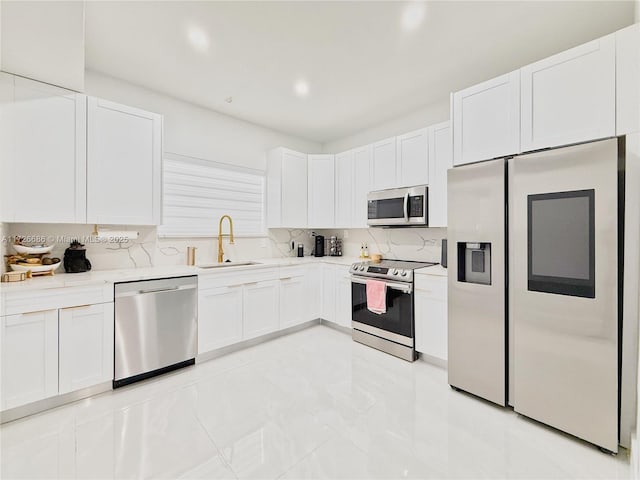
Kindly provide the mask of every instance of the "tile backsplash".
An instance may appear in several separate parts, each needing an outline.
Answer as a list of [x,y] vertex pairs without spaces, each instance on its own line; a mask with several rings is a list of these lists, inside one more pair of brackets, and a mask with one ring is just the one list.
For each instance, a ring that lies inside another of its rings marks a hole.
[[[196,263],[201,264],[217,262],[217,238],[158,238],[156,228],[147,226],[100,226],[107,229],[122,231],[138,231],[138,239],[121,242],[99,242],[92,234],[94,225],[60,224],[31,224],[13,223],[0,225],[0,234],[3,240],[2,255],[13,253],[9,239],[15,236],[25,237],[25,243],[55,243],[51,256],[63,258],[65,250],[73,239],[77,239],[86,246],[87,256],[96,270],[157,266],[182,265],[186,264],[186,251],[188,246],[196,247]],[[358,259],[361,243],[367,243],[369,253],[380,253],[386,258],[440,262],[440,240],[446,236],[446,228],[416,228],[394,229],[371,228],[367,229],[332,230],[315,230],[326,237],[335,235],[343,239],[343,256]],[[305,255],[310,255],[313,247],[312,231],[303,229],[270,229],[267,237],[237,237],[232,246],[226,236],[223,240],[224,257],[236,261],[251,260],[265,258],[295,256],[298,244],[303,243]],[[294,249],[290,249],[293,241]]]
[[[124,231],[138,231],[138,239],[121,242],[99,242],[93,234],[93,225],[61,224],[33,224],[14,223],[0,225],[0,233],[2,240],[2,255],[14,253],[9,240],[16,236],[25,237],[25,244],[55,244],[54,248],[49,256],[63,258],[65,250],[74,238],[85,244],[87,256],[95,270],[175,265],[184,265],[186,261],[186,251],[188,246],[196,246],[196,263],[201,264],[217,262],[217,238],[157,238],[156,227],[142,226],[101,225],[101,229]],[[313,242],[310,231],[299,229],[270,229],[267,237],[235,237],[235,244],[231,245],[227,236],[223,240],[223,249],[226,257],[234,261],[276,257],[295,256],[295,250],[291,250],[291,242],[304,244],[306,254],[310,254]],[[4,272],[4,260],[2,266]]]

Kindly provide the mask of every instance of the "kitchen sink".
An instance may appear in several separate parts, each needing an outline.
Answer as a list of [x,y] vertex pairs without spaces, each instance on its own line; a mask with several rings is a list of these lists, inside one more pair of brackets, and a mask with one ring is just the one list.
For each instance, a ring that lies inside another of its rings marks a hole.
[[245,266],[258,265],[262,265],[259,262],[247,261],[244,262],[228,262],[212,264],[204,265],[198,265],[197,268],[206,269],[210,269],[230,267]]

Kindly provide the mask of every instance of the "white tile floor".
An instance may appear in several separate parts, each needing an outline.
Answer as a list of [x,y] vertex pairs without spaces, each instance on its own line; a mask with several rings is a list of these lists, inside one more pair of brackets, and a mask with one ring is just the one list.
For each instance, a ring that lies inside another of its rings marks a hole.
[[349,336],[324,326],[317,326],[175,373],[5,425],[0,428],[1,479],[20,478],[443,478],[627,478],[630,474],[626,454],[610,457],[589,445],[528,420],[513,413],[451,390],[446,383],[446,371],[422,362],[410,364],[351,341]]

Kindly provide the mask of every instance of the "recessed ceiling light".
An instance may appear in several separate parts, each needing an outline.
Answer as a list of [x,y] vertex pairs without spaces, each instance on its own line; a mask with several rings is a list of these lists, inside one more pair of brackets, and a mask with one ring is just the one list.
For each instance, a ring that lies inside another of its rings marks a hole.
[[420,26],[424,19],[426,11],[426,2],[417,2],[412,2],[406,5],[404,9],[402,14],[401,21],[402,28],[406,31],[412,31],[416,29]]
[[209,47],[209,39],[206,33],[201,29],[197,27],[190,27],[188,31],[188,38],[192,46],[196,49],[200,51],[207,51]]
[[309,91],[309,85],[306,81],[302,80],[298,80],[294,85],[294,90],[297,96],[303,97],[304,96],[308,95]]

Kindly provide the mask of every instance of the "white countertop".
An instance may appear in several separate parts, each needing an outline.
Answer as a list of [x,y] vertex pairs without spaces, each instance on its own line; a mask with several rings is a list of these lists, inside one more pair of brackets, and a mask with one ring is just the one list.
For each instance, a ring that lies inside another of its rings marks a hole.
[[205,269],[192,266],[180,265],[123,269],[105,270],[94,270],[89,272],[72,274],[66,273],[60,273],[53,276],[40,276],[21,282],[0,283],[0,293],[22,292],[30,290],[36,290],[94,285],[130,281],[145,280],[157,278],[194,275],[210,275],[264,268],[322,263],[335,264],[349,266],[357,260],[351,257],[317,257],[307,256],[302,258],[294,257],[271,258],[252,260],[257,263],[253,265],[242,265]]
[[447,268],[441,267],[443,266],[439,264],[433,266],[425,267],[418,269],[414,270],[414,274],[420,275],[424,275],[441,276],[446,277],[448,276],[448,272]]

